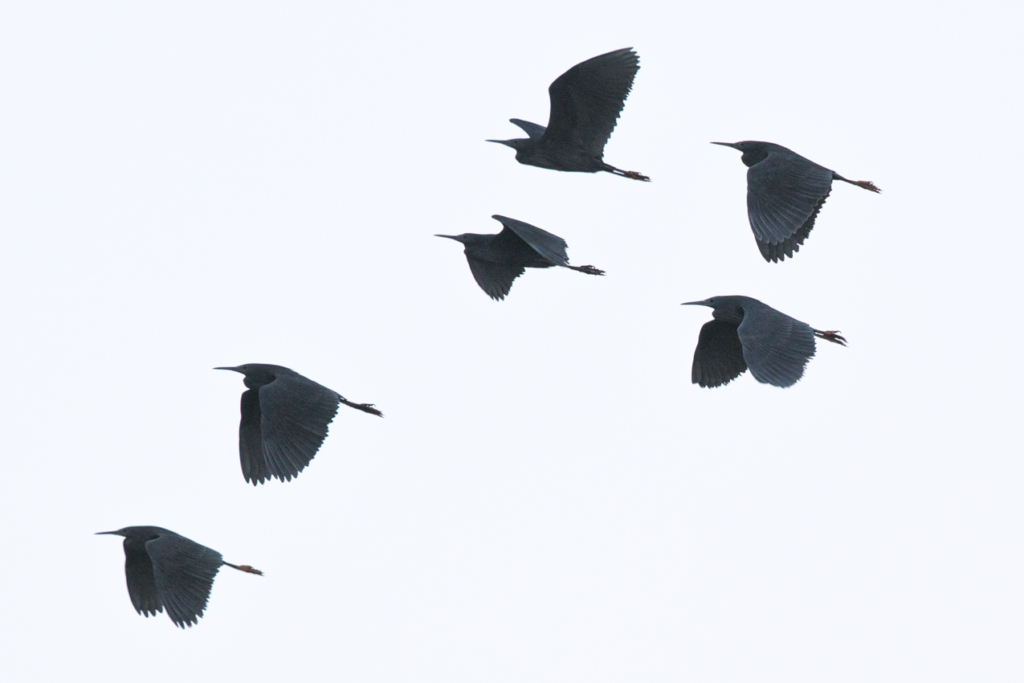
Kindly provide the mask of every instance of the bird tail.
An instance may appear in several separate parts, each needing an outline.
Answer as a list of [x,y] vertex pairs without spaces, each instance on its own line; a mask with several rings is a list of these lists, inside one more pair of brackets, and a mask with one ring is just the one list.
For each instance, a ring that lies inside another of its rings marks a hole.
[[847,346],[847,340],[839,334],[839,331],[822,331],[814,329],[813,331],[815,336],[843,346]]
[[605,275],[605,271],[602,270],[590,265],[578,266],[566,265],[566,267],[586,274],[602,276]]
[[381,417],[383,417],[383,413],[375,408],[373,404],[363,404],[351,402],[342,397],[339,397],[340,402],[350,407]]
[[834,172],[833,173],[834,178],[862,188],[877,193],[881,193],[881,189],[879,188],[870,181],[855,181],[847,179]]
[[227,562],[223,562],[224,565],[231,567],[237,570],[245,572],[262,576],[263,572],[248,565],[235,565]]
[[638,172],[632,171],[624,171],[608,164],[604,164],[602,169],[613,174],[628,178],[645,182],[650,182],[650,178]]

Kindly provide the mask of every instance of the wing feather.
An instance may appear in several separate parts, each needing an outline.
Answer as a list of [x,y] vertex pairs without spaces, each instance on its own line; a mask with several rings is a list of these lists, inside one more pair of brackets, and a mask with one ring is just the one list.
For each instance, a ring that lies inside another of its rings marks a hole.
[[[751,226],[763,254],[767,260],[781,260],[780,254],[791,256],[809,235],[817,215],[830,192],[833,172],[788,150],[773,150],[766,159],[748,168],[748,215]],[[773,245],[782,245],[773,249]]]
[[587,60],[571,68],[555,80],[549,88],[551,110],[545,138],[550,144],[580,149],[600,159],[630,91],[639,66],[639,57],[630,47],[607,53]]
[[807,324],[792,318],[764,304],[756,301],[757,305],[748,305],[743,308],[744,318],[736,330],[743,349],[743,357],[753,376],[760,382],[782,387],[792,386],[801,378],[807,363],[815,353],[814,330]]
[[711,320],[702,327],[693,360],[692,371],[692,382],[706,388],[722,386],[739,377],[747,368],[743,353],[743,348],[738,335],[736,325],[718,320]]
[[492,217],[513,233],[541,256],[555,265],[568,266],[567,245],[564,239],[537,227],[521,221],[494,214]]
[[163,611],[163,607],[154,577],[154,568],[142,539],[126,537],[124,542],[126,579],[129,593],[133,606],[138,613],[148,617]]
[[494,300],[502,300],[508,294],[515,279],[524,273],[524,267],[520,265],[500,264],[473,258],[467,255],[467,260],[474,278],[482,290]]
[[328,433],[328,426],[336,415],[339,403],[339,394],[300,375],[277,374],[273,381],[259,388],[262,442],[270,473],[284,481],[288,481],[304,469],[317,453]]
[[220,553],[174,533],[165,533],[145,543],[145,547],[152,561],[155,583],[162,602],[171,620],[180,628],[195,624],[204,613],[215,576],[223,563]]

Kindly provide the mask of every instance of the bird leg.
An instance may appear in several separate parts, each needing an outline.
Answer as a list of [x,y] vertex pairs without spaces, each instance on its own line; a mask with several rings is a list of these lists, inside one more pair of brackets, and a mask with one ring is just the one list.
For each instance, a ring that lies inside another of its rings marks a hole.
[[839,331],[822,331],[814,329],[813,331],[815,336],[840,345],[847,346],[847,340],[839,334]]
[[627,171],[623,173],[624,177],[632,179],[646,182],[650,182],[650,178],[646,176],[634,171]]
[[262,576],[263,572],[248,565],[236,565],[226,562],[222,563],[237,570]]
[[876,193],[881,193],[881,189],[879,188],[870,181],[853,181],[845,178],[834,172],[833,173],[834,178]]
[[383,418],[383,413],[375,408],[373,404],[362,404],[351,402],[342,397],[339,397],[340,402],[348,406]]
[[632,171],[624,171],[622,170],[602,162],[602,169],[613,174],[632,179],[646,182],[650,182],[650,178],[638,172]]
[[567,265],[566,267],[577,271],[592,275],[596,275],[603,276],[605,273],[605,271],[589,265],[581,266],[577,266]]

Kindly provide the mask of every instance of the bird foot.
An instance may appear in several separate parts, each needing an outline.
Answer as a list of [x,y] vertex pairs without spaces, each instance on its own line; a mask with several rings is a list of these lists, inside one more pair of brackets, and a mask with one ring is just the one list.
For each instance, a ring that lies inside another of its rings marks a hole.
[[605,275],[605,271],[602,270],[590,265],[585,265],[583,266],[569,266],[571,269],[588,274],[601,276]]
[[864,189],[877,193],[881,193],[881,189],[879,188],[870,181],[853,181],[853,185],[854,184]]
[[237,570],[245,572],[262,576],[263,572],[248,565],[236,565],[226,562],[222,563]]
[[847,340],[839,334],[839,331],[826,331],[814,330],[815,336],[840,345],[847,346]]
[[625,171],[622,176],[632,179],[646,182],[650,182],[650,178],[638,172],[632,171]]
[[341,402],[350,407],[381,417],[383,417],[383,413],[377,409],[373,404],[362,404],[354,403],[342,398]]

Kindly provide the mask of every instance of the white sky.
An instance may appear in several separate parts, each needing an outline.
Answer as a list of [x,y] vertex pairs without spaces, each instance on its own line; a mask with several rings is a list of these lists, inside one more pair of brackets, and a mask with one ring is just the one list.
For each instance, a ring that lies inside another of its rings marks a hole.
[[[0,343],[6,362],[2,415],[0,672],[5,680],[480,682],[1019,681],[1024,674],[1022,310],[1022,11],[1018,3],[545,3],[9,3],[0,10]],[[517,137],[509,117],[547,122],[547,84],[578,61],[629,45],[641,55],[641,71],[605,155],[610,164],[651,175],[653,183],[524,167],[487,138]],[[387,415],[384,421],[343,407],[321,452],[296,481],[252,487],[242,480],[236,446],[241,377],[210,368],[248,362],[281,363]],[[789,391],[760,385],[748,374],[724,389],[702,391],[688,381],[693,348],[710,311],[677,304],[718,294],[749,294],[820,329],[841,329],[850,348],[821,344],[803,380]],[[776,141],[848,177],[876,181],[880,196],[838,182],[797,259],[770,266],[760,257],[745,216],[745,171],[738,154],[708,141]],[[138,617],[125,591],[121,542],[93,532],[146,523],[167,527],[267,573],[263,579],[224,569],[199,626],[180,632],[166,616]],[[604,279],[557,269],[527,272],[499,304],[476,287],[459,246],[433,233],[497,232],[494,212],[527,221],[567,239],[571,261],[607,269]]]

